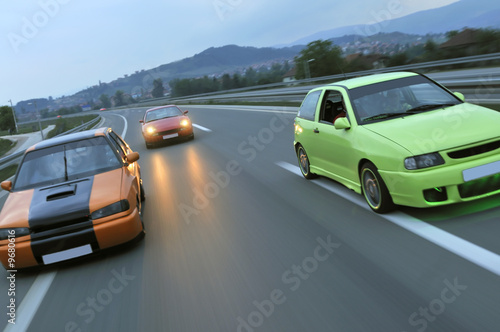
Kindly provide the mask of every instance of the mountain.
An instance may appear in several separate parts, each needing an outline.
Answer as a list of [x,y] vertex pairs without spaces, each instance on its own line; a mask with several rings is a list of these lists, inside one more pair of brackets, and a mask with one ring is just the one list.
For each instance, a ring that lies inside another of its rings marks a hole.
[[234,70],[238,68],[247,68],[252,65],[261,64],[271,61],[275,62],[291,60],[299,53],[303,46],[296,46],[280,48],[274,48],[268,47],[264,48],[248,47],[242,47],[235,45],[228,45],[221,47],[212,47],[192,57],[179,61],[161,66],[153,70],[160,72],[171,79],[174,78],[186,78],[207,75]]
[[352,35],[354,34],[368,36],[383,32],[387,33],[392,32],[399,32],[420,35],[443,33],[453,30],[460,30],[465,27],[474,28],[500,28],[500,2],[489,0],[462,0],[443,7],[418,12],[400,18],[384,21],[379,20],[385,15],[380,15],[380,18],[373,17],[378,23],[373,24],[357,25],[348,26],[319,32],[298,40],[290,44],[279,46],[304,45],[316,40],[321,39],[325,40],[346,35]]
[[143,70],[137,71],[133,74],[122,77],[107,83],[103,83],[83,90],[70,97],[66,97],[65,105],[73,105],[85,102],[92,99],[96,100],[100,95],[105,94],[111,96],[115,94],[116,90],[123,90],[125,93],[133,95],[140,95],[152,88],[154,79],[161,78],[165,86],[173,79],[193,78],[206,76],[222,76],[223,73],[242,72],[251,66],[255,69],[262,66],[270,67],[272,63],[283,63],[286,61],[291,61],[300,51],[305,46],[296,46],[280,48],[270,48],[242,47],[234,45],[228,45],[221,47],[212,47],[200,53],[185,59],[167,64],[148,70]]

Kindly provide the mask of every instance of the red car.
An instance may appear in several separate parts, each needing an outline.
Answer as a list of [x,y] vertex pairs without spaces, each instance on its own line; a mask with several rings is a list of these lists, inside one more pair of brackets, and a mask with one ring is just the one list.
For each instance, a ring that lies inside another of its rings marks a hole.
[[143,119],[139,121],[142,125],[142,132],[147,148],[149,148],[154,144],[160,143],[167,140],[179,138],[192,139],[194,138],[194,134],[190,118],[186,115],[189,111],[181,111],[176,105],[169,105],[148,109],[145,113]]

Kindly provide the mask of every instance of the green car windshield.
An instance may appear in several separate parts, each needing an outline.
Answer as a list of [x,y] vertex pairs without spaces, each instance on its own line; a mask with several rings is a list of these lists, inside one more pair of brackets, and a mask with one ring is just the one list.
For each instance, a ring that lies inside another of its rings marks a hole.
[[352,89],[350,92],[351,102],[356,115],[357,122],[361,125],[419,113],[446,107],[462,103],[457,97],[425,77],[419,76],[414,76],[373,84]]
[[103,136],[59,145],[32,151],[27,153],[20,167],[14,183],[14,190],[24,190],[44,186],[52,185],[93,175],[121,167],[120,161],[106,140]]

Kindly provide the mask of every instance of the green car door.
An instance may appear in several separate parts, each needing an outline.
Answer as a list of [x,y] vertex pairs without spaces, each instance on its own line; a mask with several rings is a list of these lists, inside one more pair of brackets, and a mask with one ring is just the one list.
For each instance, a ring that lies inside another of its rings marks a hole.
[[334,122],[340,119],[348,120],[354,118],[350,112],[350,105],[344,101],[348,100],[341,89],[327,89],[322,96],[323,98],[317,111],[316,124],[314,132],[314,149],[311,153],[310,159],[317,162],[312,166],[317,166],[325,175],[334,179],[342,183],[351,188],[359,186],[359,179],[357,169],[357,164],[359,160],[359,156],[355,151],[354,145],[356,138],[355,134],[357,127],[353,126],[345,129],[338,129],[334,127]]

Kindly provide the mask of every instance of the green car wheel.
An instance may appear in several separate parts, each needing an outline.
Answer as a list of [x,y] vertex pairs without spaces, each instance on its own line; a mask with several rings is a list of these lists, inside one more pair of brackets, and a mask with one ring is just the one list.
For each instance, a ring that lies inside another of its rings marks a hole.
[[297,150],[297,156],[299,164],[300,169],[303,176],[307,179],[313,179],[317,177],[317,175],[310,172],[310,163],[306,152],[302,145],[300,145]]
[[394,209],[394,204],[387,188],[376,168],[373,164],[368,162],[364,164],[361,169],[360,176],[363,194],[368,204],[373,211],[379,213],[385,213]]

